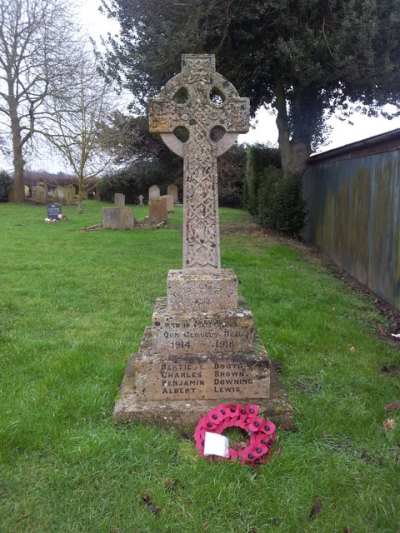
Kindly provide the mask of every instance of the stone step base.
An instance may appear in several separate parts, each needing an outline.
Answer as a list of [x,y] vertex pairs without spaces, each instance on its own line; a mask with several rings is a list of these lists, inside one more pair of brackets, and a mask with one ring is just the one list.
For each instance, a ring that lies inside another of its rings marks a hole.
[[268,398],[270,394],[270,374],[269,361],[264,350],[261,346],[260,349],[252,354],[223,356],[206,354],[193,356],[162,356],[149,353],[140,353],[136,355],[132,362],[135,374],[135,390],[138,397],[144,400],[154,400],[219,399],[228,396],[232,399],[249,398]]
[[236,310],[238,303],[238,280],[233,270],[229,269],[216,270],[206,269],[189,269],[187,270],[170,270],[168,274],[167,285],[168,310],[182,312],[216,312],[226,310]]
[[234,311],[204,312],[185,312],[169,311],[166,299],[159,298],[156,302],[152,319],[152,352],[160,354],[189,355],[202,353],[219,354],[238,354],[251,353],[254,349],[254,336],[255,336],[253,315],[244,300],[240,300],[238,309]]
[[243,404],[253,403],[259,406],[262,416],[271,420],[278,425],[290,423],[292,419],[293,410],[279,381],[276,371],[272,366],[271,379],[271,398],[244,398],[233,401],[231,396],[222,397],[217,400],[192,400],[146,401],[138,399],[134,384],[134,367],[132,363],[137,354],[132,356],[130,364],[127,369],[121,387],[120,396],[116,402],[113,416],[115,423],[124,423],[133,421],[164,426],[173,426],[178,428],[182,431],[194,431],[199,419],[211,409],[221,404],[228,404],[232,403]]

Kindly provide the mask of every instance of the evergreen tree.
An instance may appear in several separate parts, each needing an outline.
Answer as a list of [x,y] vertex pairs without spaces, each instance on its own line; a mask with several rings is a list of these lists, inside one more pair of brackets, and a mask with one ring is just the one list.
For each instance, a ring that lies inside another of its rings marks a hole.
[[261,105],[270,105],[276,110],[283,175],[301,174],[311,150],[321,143],[326,133],[325,122],[328,113],[340,109],[345,112],[348,102],[361,101],[370,113],[375,113],[378,107],[388,103],[398,104],[400,81],[400,0],[229,0],[188,0],[184,2],[173,0],[110,0],[107,9],[109,16],[118,20],[121,26],[121,35],[117,39],[110,37],[103,67],[104,74],[118,81],[132,92],[138,105],[145,105],[149,97],[154,96],[170,77],[180,71],[180,57],[182,53],[216,53],[218,71],[232,81],[241,95],[250,97],[253,114]]

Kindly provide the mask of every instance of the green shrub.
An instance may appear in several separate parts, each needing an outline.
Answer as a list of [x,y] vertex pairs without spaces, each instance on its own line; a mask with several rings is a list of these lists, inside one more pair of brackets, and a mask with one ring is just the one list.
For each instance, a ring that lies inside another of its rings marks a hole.
[[104,177],[99,183],[98,189],[101,201],[113,201],[114,193],[121,193],[125,195],[126,203],[132,204],[137,202],[139,195],[143,195],[147,200],[149,187],[156,184],[159,186],[166,185],[174,182],[170,175],[163,171],[161,166],[154,164],[148,164],[144,165],[133,165],[117,171]]
[[264,178],[258,190],[258,211],[257,218],[258,222],[262,227],[290,235],[299,235],[305,224],[306,210],[306,205],[302,197],[302,183],[300,178],[296,174],[283,179],[281,172],[273,167],[269,167],[266,171]]
[[280,154],[279,149],[260,144],[256,144],[248,147],[246,157],[246,166],[243,193],[244,203],[245,207],[249,210],[252,215],[257,215],[258,209],[258,190],[264,179],[266,169],[271,167],[276,168],[280,168]]
[[220,187],[218,192],[219,202],[219,206],[223,207],[240,208],[242,207],[242,192],[240,187]]
[[9,200],[9,194],[12,182],[12,179],[8,173],[4,171],[0,171],[0,202],[8,202]]

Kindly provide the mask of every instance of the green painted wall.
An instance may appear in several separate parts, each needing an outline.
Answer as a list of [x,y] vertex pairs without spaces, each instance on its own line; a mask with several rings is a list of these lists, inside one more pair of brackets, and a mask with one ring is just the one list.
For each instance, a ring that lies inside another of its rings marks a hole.
[[305,232],[305,237],[307,241],[317,246],[331,257],[333,261],[387,302],[400,309],[400,150],[333,162],[324,161],[309,166],[303,178],[303,193],[309,209],[308,223]]

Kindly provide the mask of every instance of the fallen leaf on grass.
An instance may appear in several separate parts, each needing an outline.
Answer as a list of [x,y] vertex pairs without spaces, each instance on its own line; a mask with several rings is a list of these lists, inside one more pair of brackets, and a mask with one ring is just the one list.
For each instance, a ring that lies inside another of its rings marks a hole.
[[175,488],[178,482],[178,479],[174,478],[173,479],[167,480],[164,485],[164,488],[167,490],[171,490]]
[[383,423],[383,429],[386,431],[390,431],[394,429],[396,425],[396,423],[394,419],[386,419]]
[[387,336],[386,335],[386,332],[384,327],[380,324],[378,324],[376,329],[377,329],[378,336],[379,335],[383,337]]
[[144,493],[142,494],[142,498],[143,502],[147,505],[148,510],[154,514],[159,514],[160,510],[151,499],[148,493]]
[[309,518],[310,520],[315,518],[321,511],[322,507],[322,503],[319,497],[318,496],[312,507],[309,514]]
[[350,346],[349,351],[350,349],[350,352],[354,353],[355,351],[355,347],[354,346]]
[[400,402],[393,402],[386,405],[385,406],[385,410],[388,411],[394,411],[400,409]]

